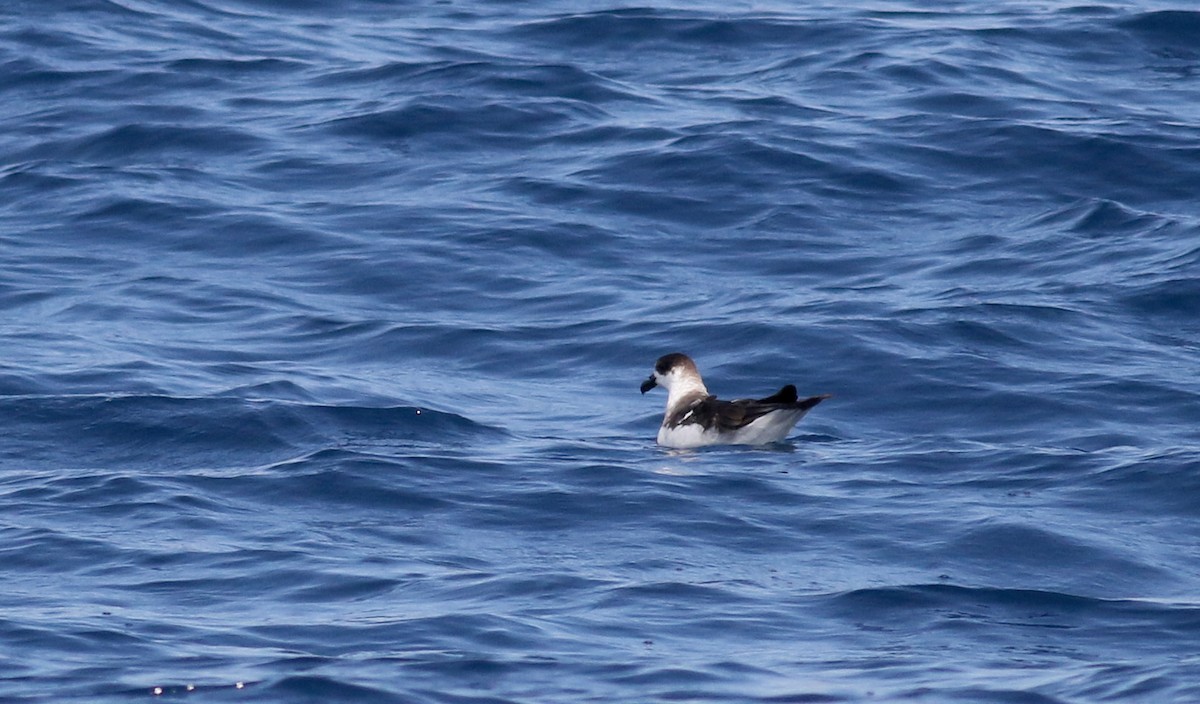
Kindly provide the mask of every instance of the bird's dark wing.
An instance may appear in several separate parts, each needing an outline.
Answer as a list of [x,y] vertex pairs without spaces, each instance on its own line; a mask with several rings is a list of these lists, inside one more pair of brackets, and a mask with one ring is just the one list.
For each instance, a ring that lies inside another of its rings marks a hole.
[[831,396],[827,394],[799,400],[795,386],[789,384],[773,395],[757,400],[744,399],[724,401],[710,395],[697,398],[693,403],[684,406],[669,417],[666,424],[671,428],[693,424],[697,424],[706,429],[717,427],[723,430],[738,430],[772,411],[787,410],[806,411]]
[[792,403],[796,403],[798,399],[797,389],[794,385],[788,384],[772,395],[758,400],[755,403],[765,404],[776,403],[781,404]]

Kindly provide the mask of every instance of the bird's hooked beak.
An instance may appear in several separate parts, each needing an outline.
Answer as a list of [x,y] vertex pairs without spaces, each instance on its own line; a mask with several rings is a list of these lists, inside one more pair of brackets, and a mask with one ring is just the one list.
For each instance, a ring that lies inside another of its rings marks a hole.
[[646,394],[645,393],[658,385],[655,377],[652,373],[649,378],[641,384],[640,389],[642,394]]

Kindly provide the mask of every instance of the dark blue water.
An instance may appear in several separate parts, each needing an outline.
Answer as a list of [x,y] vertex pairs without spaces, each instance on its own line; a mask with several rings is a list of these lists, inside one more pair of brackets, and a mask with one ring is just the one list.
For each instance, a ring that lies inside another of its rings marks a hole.
[[[1194,702],[1200,695],[1200,15],[1191,2],[697,3],[655,7],[541,0],[529,3],[274,2],[269,0],[17,0],[0,6],[0,699],[9,702],[227,701],[232,702]],[[657,356],[680,349],[693,355],[720,396],[766,394],[791,381],[804,393],[833,393],[781,446],[674,453],[654,446],[664,396],[637,392]]]

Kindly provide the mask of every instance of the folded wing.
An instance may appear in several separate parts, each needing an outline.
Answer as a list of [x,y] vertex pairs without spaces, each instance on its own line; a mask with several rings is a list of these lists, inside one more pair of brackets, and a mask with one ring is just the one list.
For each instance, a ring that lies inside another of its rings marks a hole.
[[806,411],[831,396],[827,394],[799,400],[795,385],[788,384],[771,396],[756,400],[744,399],[724,401],[714,396],[705,396],[682,408],[667,419],[666,425],[673,428],[696,423],[706,429],[717,428],[728,431],[737,430],[774,411]]

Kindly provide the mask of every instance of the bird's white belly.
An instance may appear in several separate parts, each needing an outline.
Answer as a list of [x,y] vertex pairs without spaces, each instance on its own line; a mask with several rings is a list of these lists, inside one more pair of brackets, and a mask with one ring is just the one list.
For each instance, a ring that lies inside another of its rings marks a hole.
[[785,438],[798,421],[805,415],[807,411],[776,411],[757,419],[748,425],[734,431],[706,430],[698,424],[691,424],[670,428],[664,425],[658,431],[657,442],[662,446],[676,448],[691,448],[722,444],[766,444],[779,441]]
[[698,423],[670,428],[661,426],[657,436],[657,443],[665,447],[678,448],[693,448],[722,443],[715,432],[706,432]]

